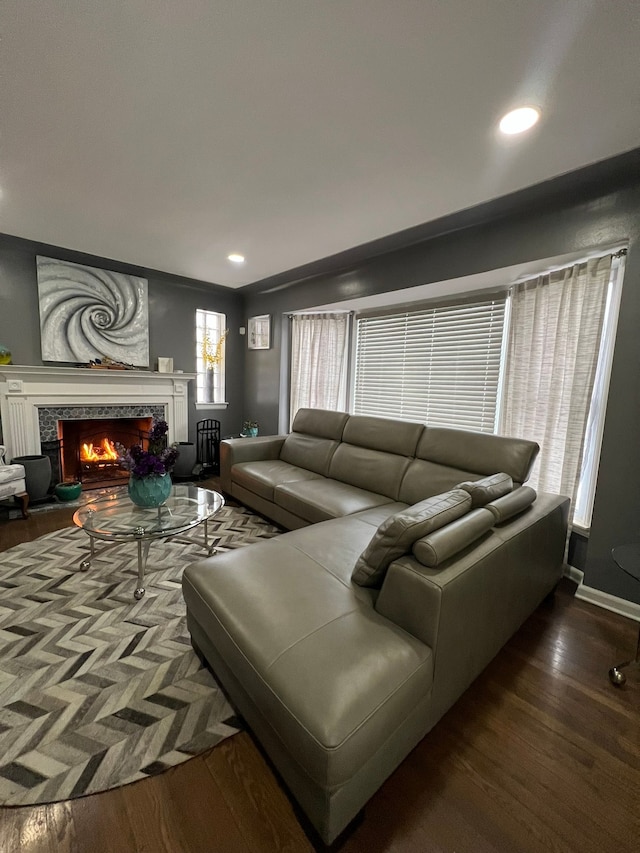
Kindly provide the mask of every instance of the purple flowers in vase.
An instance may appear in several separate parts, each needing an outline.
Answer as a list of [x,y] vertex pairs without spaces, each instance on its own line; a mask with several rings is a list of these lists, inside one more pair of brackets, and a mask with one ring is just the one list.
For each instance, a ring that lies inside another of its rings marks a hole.
[[162,475],[168,473],[172,468],[178,456],[177,448],[167,446],[167,439],[168,425],[166,420],[154,420],[148,435],[148,446],[146,451],[141,444],[135,444],[127,449],[122,444],[116,444],[119,463],[135,477],[145,477],[153,475]]

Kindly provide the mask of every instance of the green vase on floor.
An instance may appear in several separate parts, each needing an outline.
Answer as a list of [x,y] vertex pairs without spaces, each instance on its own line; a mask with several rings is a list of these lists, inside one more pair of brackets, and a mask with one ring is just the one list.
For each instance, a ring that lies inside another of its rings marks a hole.
[[82,484],[79,482],[60,482],[54,488],[54,492],[57,498],[63,502],[72,501],[78,499],[82,490]]
[[143,477],[131,476],[128,483],[128,494],[133,503],[141,507],[158,507],[165,503],[171,492],[172,483],[170,475],[166,473],[164,474],[151,474]]

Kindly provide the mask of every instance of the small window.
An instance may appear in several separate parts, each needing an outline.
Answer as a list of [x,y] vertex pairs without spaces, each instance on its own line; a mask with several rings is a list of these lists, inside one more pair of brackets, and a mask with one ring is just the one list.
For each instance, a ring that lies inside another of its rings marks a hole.
[[196,402],[200,404],[221,404],[225,402],[225,341],[227,333],[226,326],[226,316],[220,313],[196,309],[196,367],[197,379]]

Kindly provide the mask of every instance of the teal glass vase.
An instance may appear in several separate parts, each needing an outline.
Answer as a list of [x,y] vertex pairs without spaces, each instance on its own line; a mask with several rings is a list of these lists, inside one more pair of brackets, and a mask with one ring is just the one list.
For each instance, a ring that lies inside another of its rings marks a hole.
[[164,474],[153,474],[143,477],[131,476],[128,483],[128,494],[133,503],[141,507],[158,507],[165,503],[171,492],[172,483],[170,475],[166,473]]

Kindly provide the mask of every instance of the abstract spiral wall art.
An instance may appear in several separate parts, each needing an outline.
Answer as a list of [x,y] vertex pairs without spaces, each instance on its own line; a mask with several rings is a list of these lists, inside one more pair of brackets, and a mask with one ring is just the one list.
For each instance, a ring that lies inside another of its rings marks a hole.
[[137,277],[44,257],[37,256],[37,265],[42,357],[43,361],[82,363],[105,357],[139,367],[149,367],[147,279]]

